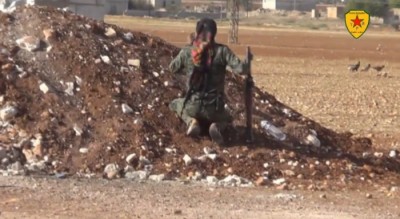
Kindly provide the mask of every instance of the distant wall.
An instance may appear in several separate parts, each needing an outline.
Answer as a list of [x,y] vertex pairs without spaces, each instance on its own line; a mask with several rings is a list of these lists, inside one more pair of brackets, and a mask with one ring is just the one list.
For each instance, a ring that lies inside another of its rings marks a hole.
[[222,18],[226,18],[226,13],[219,14],[211,13],[206,13],[186,12],[180,12],[175,14],[163,11],[157,11],[137,10],[127,10],[124,14],[124,15],[131,16],[138,16],[142,17],[144,16],[163,17],[171,17],[188,18],[193,17],[199,19],[197,18],[209,17],[215,19],[220,19],[222,15]]

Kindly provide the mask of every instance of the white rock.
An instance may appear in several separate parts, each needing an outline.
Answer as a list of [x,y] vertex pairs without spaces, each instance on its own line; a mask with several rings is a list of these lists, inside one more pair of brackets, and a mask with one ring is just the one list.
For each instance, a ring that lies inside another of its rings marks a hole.
[[201,162],[206,162],[208,157],[208,155],[202,155],[196,158],[196,159]]
[[76,125],[75,123],[73,128],[75,132],[76,136],[81,136],[83,133],[82,127],[81,129],[77,124]]
[[4,102],[4,95],[0,95],[0,104],[1,106]]
[[397,156],[397,152],[395,150],[391,150],[389,154],[389,157],[394,158]]
[[213,176],[208,176],[207,175],[206,180],[209,185],[214,185],[218,183],[218,181],[217,177]]
[[18,110],[15,106],[9,105],[6,106],[1,109],[0,110],[0,119],[3,121],[7,121],[13,118],[18,114]]
[[127,64],[131,66],[140,67],[140,60],[138,59],[128,59]]
[[74,83],[72,82],[66,82],[65,84],[67,85],[67,89],[65,90],[65,94],[66,93],[71,96],[75,95],[74,94]]
[[164,84],[165,87],[168,87],[169,86],[169,82],[167,81],[165,81]]
[[197,181],[202,179],[203,177],[203,175],[198,171],[196,171],[194,175],[193,177],[192,175],[192,180],[193,180]]
[[108,27],[106,30],[105,35],[108,37],[115,37],[116,36],[116,32],[112,27]]
[[218,154],[207,154],[207,157],[212,160],[215,161],[218,156],[216,155]]
[[236,175],[230,175],[228,176],[222,180],[221,179],[218,183],[218,185],[223,186],[243,186],[243,184],[252,184],[252,182],[244,178],[240,177]]
[[153,72],[153,74],[155,77],[159,77],[159,73],[155,72]]
[[184,161],[187,166],[191,164],[193,162],[191,157],[189,155],[185,154],[183,158]]
[[209,147],[205,147],[204,146],[203,151],[206,155],[211,154],[215,154],[215,150],[214,150]]
[[109,164],[105,167],[104,172],[106,174],[107,178],[111,179],[116,177],[118,175],[119,171],[119,166],[116,164]]
[[264,163],[263,166],[264,168],[268,168],[269,166],[269,164],[268,163]]
[[49,88],[46,83],[41,83],[39,87],[39,88],[45,95],[49,90]]
[[273,180],[273,184],[278,185],[279,185],[283,184],[286,180],[284,178],[281,178]]
[[133,109],[128,105],[124,103],[122,105],[121,103],[122,112],[125,114],[133,113]]
[[79,149],[79,152],[83,154],[89,153],[87,152],[89,151],[88,148],[83,147]]
[[126,162],[129,164],[131,164],[134,159],[136,158],[136,154],[134,153],[131,154],[126,157]]
[[126,33],[123,35],[123,37],[125,40],[130,41],[133,39],[133,34],[130,32]]
[[106,56],[101,55],[100,57],[103,62],[107,64],[111,64],[111,61],[109,57],[105,55]]
[[319,139],[314,135],[313,134],[309,134],[306,138],[305,142],[308,144],[312,145],[316,147],[320,147],[321,144]]
[[24,36],[24,37],[17,39],[16,42],[20,48],[24,49],[28,51],[32,52],[40,48],[40,39],[36,37],[30,36]]
[[75,77],[76,83],[79,85],[83,84],[82,83],[82,79],[80,77],[76,76]]
[[125,178],[133,180],[143,180],[147,179],[148,175],[149,175],[148,172],[144,171],[131,171],[133,172],[129,172],[125,173]]
[[380,158],[384,155],[383,154],[382,152],[374,152],[374,156]]
[[160,182],[164,180],[165,178],[165,174],[161,174],[157,175],[151,175],[149,176],[149,180],[156,181],[156,182]]

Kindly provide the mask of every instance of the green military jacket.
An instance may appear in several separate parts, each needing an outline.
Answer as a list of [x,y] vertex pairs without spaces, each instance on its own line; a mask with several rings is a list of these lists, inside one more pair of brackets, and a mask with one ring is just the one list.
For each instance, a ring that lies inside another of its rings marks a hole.
[[[246,74],[247,65],[243,62],[225,45],[216,43],[214,49],[214,54],[213,63],[211,68],[210,77],[208,83],[208,88],[206,92],[213,90],[216,90],[217,92],[222,94],[224,91],[226,68],[228,65],[235,74]],[[183,47],[177,56],[172,61],[169,66],[170,70],[174,73],[181,73],[184,68],[187,74],[190,78],[190,74],[193,72],[194,65],[191,56],[192,45]]]

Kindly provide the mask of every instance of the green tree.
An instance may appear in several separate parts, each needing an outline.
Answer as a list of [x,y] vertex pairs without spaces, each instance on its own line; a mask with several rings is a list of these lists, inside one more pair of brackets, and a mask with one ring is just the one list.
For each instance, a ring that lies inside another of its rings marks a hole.
[[389,0],[389,6],[392,8],[400,8],[400,0]]
[[388,0],[349,0],[346,5],[346,9],[349,10],[353,9],[357,10],[357,9],[366,11],[372,16],[384,17],[387,13],[389,9],[389,7]]

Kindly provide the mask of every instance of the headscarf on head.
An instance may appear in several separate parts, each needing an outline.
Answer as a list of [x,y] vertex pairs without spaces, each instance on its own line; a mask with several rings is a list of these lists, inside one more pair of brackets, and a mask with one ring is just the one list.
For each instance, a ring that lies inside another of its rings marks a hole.
[[210,67],[212,63],[213,51],[213,45],[215,41],[215,36],[217,32],[217,27],[216,22],[212,19],[208,18],[204,18],[197,22],[196,29],[196,35],[195,39],[193,43],[194,48],[193,48],[191,53],[193,62],[195,66],[203,65],[203,67]]

